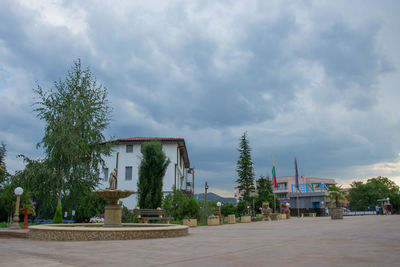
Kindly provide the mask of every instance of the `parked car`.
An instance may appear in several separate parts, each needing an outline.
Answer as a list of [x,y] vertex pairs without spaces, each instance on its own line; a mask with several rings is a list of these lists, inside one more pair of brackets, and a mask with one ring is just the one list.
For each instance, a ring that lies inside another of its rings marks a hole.
[[343,215],[348,215],[352,212],[348,209],[346,208],[343,208]]
[[104,218],[95,217],[91,217],[89,222],[92,223],[100,223],[104,222]]

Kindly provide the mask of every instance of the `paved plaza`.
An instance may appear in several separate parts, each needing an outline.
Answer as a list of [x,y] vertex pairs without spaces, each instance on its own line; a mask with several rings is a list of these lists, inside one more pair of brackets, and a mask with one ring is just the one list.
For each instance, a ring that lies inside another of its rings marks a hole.
[[390,216],[368,216],[346,217],[342,220],[332,220],[328,217],[320,218],[295,218],[288,220],[269,222],[253,222],[253,223],[191,228],[188,236],[176,238],[143,240],[84,242],[79,241],[71,242],[37,241],[15,238],[0,238],[0,266],[161,266],[320,266],[400,266],[400,215]]

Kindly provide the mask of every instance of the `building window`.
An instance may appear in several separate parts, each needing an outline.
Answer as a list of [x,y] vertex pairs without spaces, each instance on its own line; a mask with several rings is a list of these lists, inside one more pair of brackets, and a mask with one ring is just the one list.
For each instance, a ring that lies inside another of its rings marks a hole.
[[277,196],[279,199],[286,199],[287,197],[287,193],[278,193]]
[[287,188],[287,183],[278,183],[277,185],[277,189],[280,190],[286,190]]
[[125,169],[125,180],[132,180],[132,168],[131,166],[127,166]]
[[109,173],[109,169],[107,168],[103,168],[104,180],[104,181],[108,181]]
[[132,153],[133,151],[133,145],[126,145],[126,153]]

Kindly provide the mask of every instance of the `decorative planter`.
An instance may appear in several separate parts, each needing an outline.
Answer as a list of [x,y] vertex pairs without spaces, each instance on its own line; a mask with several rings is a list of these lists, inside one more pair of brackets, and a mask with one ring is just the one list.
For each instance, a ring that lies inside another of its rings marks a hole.
[[270,219],[273,221],[279,220],[279,214],[277,213],[271,213],[270,215]]
[[228,215],[228,224],[235,224],[236,223],[236,219],[234,214],[230,215]]
[[284,220],[287,219],[287,215],[285,214],[279,214],[279,218],[280,220]]
[[24,223],[22,229],[28,229],[28,215],[29,215],[33,213],[33,210],[32,209],[22,208],[21,209],[21,214],[24,215]]
[[217,217],[211,217],[213,218],[209,218],[207,219],[207,223],[209,226],[213,226],[220,225],[220,219]]
[[251,216],[241,216],[241,223],[250,223],[251,221]]
[[182,222],[183,224],[188,226],[191,227],[197,227],[197,219],[183,219]]
[[256,217],[257,221],[264,221],[265,219],[263,214],[257,214]]
[[331,207],[330,209],[331,219],[343,219],[343,208],[339,207],[340,208],[335,207]]

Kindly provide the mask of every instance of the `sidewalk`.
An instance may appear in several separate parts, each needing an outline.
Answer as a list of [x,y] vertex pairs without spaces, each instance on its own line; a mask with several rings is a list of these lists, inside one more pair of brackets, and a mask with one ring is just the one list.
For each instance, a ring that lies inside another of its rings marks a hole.
[[351,266],[396,266],[399,262],[400,234],[400,215],[390,216],[358,216],[346,217],[342,220],[332,220],[328,217],[320,218],[295,218],[288,220],[265,222],[257,222],[241,224],[191,228],[187,237],[163,239],[89,242],[69,242],[37,241],[13,238],[7,239],[0,239],[0,266],[192,266]]

